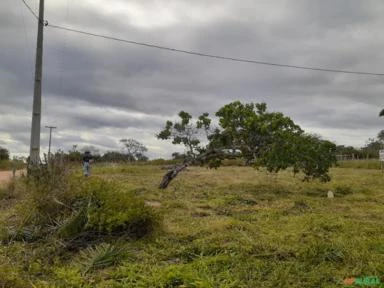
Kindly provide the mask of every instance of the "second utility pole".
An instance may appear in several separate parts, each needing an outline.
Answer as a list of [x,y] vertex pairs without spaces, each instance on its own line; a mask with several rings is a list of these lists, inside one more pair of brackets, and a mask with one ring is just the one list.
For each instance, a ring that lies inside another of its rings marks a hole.
[[50,129],[49,143],[48,158],[48,163],[50,163],[50,159],[51,151],[50,153],[51,149],[51,143],[52,129],[56,129],[58,127],[50,126],[45,126],[45,127]]
[[37,46],[36,54],[35,75],[34,93],[33,100],[32,123],[31,131],[30,148],[30,165],[35,166],[40,163],[40,146],[41,112],[41,101],[42,71],[43,49],[43,31],[45,23],[44,20],[44,0],[40,0],[38,25]]

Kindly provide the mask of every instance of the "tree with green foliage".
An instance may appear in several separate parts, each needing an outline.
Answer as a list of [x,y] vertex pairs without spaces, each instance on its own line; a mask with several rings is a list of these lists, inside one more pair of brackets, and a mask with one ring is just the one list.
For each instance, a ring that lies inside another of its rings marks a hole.
[[123,162],[127,160],[127,156],[124,154],[118,151],[109,151],[102,155],[100,161],[111,162]]
[[384,117],[384,110],[383,108],[379,114],[379,117]]
[[68,159],[69,161],[74,162],[81,162],[83,157],[83,154],[79,151],[71,150],[67,152],[69,153],[65,155]]
[[146,148],[143,144],[136,140],[131,138],[129,139],[124,138],[120,140],[120,143],[122,143],[124,147],[123,149],[126,151],[127,158],[129,162],[140,161],[147,161],[148,157],[143,154],[148,151],[147,146]]
[[378,140],[384,144],[384,130],[381,130],[378,134],[377,136]]
[[7,149],[0,146],[0,161],[7,160],[9,160],[9,151]]
[[180,111],[178,115],[181,121],[173,123],[172,121],[167,121],[163,130],[158,134],[157,133],[157,138],[163,140],[172,140],[172,144],[181,144],[185,146],[187,150],[186,152],[187,158],[195,159],[202,151],[204,148],[201,143],[202,143],[202,138],[208,136],[210,132],[211,119],[208,118],[209,114],[208,113],[204,113],[200,115],[195,123],[192,123],[192,115],[184,111]]
[[296,150],[293,157],[292,165],[294,173],[300,172],[304,173],[304,180],[318,179],[323,182],[331,181],[331,179],[328,173],[329,169],[332,165],[336,164],[336,145],[329,141],[321,139],[319,136],[307,134],[303,134],[298,137],[299,144],[294,148],[298,150]]
[[373,138],[369,138],[366,144],[361,150],[366,159],[374,159],[379,157],[379,152],[382,148],[382,142],[378,139]]
[[351,146],[339,145],[337,145],[336,148],[336,152],[335,152],[338,158],[338,160],[359,159],[363,158],[363,154],[360,148],[356,148]]
[[268,112],[266,103],[252,103],[244,104],[237,101],[226,105],[219,110],[216,114],[219,119],[219,123],[222,129],[216,129],[215,134],[212,135],[210,145],[217,148],[221,146],[226,148],[237,149],[241,151],[246,163],[252,163],[257,167],[264,167],[270,172],[277,172],[293,166],[294,173],[303,172],[305,175],[305,179],[316,178],[326,181],[330,179],[328,173],[329,168],[336,162],[334,150],[336,146],[331,142],[322,140],[317,136],[305,134],[303,130],[288,117],[279,112]]
[[183,161],[187,159],[187,155],[182,153],[177,152],[173,152],[175,153],[171,153],[173,154],[171,155],[173,160],[179,160]]
[[254,103],[242,104],[238,100],[222,107],[216,114],[219,119],[220,130],[218,127],[210,137],[210,148],[220,148],[239,149],[247,163],[253,163],[268,155],[273,154],[272,150],[276,152],[279,151],[285,151],[288,149],[287,145],[292,143],[289,138],[291,138],[295,135],[299,135],[303,132],[299,126],[295,124],[292,120],[280,113],[276,112],[271,113],[267,112],[267,107],[265,103]]
[[[206,126],[200,125],[192,126],[189,121],[192,117],[182,110],[179,114],[183,122],[174,124],[168,120],[165,128],[157,137],[161,139],[173,139],[174,144],[183,143],[189,150],[189,154],[193,154],[193,161],[189,161],[189,164],[198,162],[207,163],[212,167],[219,167],[224,158],[235,155],[237,150],[241,152],[241,156],[247,164],[251,164],[257,167],[264,167],[270,172],[276,172],[292,167],[295,174],[301,172],[305,175],[303,180],[316,179],[323,181],[330,181],[328,173],[330,167],[336,163],[335,151],[336,147],[333,143],[321,139],[317,136],[305,134],[303,130],[288,117],[279,112],[268,112],[266,103],[249,103],[245,104],[236,101],[222,107],[216,113],[220,125],[210,133],[206,134],[209,140],[208,146],[202,147],[198,139],[190,135],[196,135],[199,127],[209,131],[210,120],[207,113],[203,114]],[[183,166],[176,167],[165,175],[160,188],[165,188],[175,176],[187,166],[184,162]],[[227,153],[231,150],[235,153]]]

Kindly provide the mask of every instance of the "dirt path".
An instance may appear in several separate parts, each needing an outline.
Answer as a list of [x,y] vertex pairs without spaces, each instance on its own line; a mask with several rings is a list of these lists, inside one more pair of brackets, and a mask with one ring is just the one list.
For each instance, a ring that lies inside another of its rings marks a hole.
[[[12,171],[0,171],[0,185],[6,183],[12,179],[13,175]],[[16,172],[16,176],[21,176],[24,172],[25,174],[25,170],[19,170],[17,171]]]

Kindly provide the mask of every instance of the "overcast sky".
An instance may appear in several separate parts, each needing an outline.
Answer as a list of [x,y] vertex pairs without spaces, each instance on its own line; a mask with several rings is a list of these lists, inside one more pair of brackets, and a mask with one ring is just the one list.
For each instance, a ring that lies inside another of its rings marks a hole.
[[[74,146],[94,145],[102,152],[120,149],[119,138],[134,138],[148,147],[150,158],[169,157],[176,148],[155,138],[167,119],[173,119],[181,109],[196,115],[206,112],[212,114],[225,104],[235,100],[246,102],[266,102],[270,111],[280,111],[290,117],[307,132],[318,134],[337,143],[359,147],[384,128],[384,121],[377,116],[384,105],[384,77],[330,73],[239,63],[175,53],[100,39],[54,29],[48,26],[45,30],[42,108],[41,151],[47,153],[49,132],[45,125],[57,126],[53,133],[52,150],[62,149],[66,151]],[[212,54],[295,65],[384,73],[384,1],[326,0],[136,0],[46,0],[46,19],[49,23],[141,42]],[[0,144],[14,154],[28,154],[30,135],[37,22],[20,0],[0,0]],[[34,10],[38,12],[38,0],[26,0]]]

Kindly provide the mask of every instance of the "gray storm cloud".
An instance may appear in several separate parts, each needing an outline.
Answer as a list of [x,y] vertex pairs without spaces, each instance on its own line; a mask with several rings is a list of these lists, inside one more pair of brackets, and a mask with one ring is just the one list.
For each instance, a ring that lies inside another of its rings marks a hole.
[[[362,146],[369,137],[374,137],[384,126],[378,115],[383,106],[383,77],[365,76],[307,71],[230,62],[162,51],[145,47],[130,45],[53,29],[48,26],[45,31],[42,127],[48,124],[58,126],[53,143],[55,149],[68,149],[75,145],[95,145],[103,151],[118,149],[120,138],[135,138],[152,149],[151,157],[169,157],[173,148],[154,137],[168,118],[174,118],[179,110],[189,111],[195,115],[205,112],[215,113],[222,105],[234,100],[266,102],[271,110],[283,112],[301,125],[304,130],[321,135],[340,144]],[[51,23],[127,39],[200,52],[288,64],[361,71],[382,72],[384,37],[382,33],[384,5],[377,1],[272,1],[159,1],[84,1],[78,2],[58,0],[46,2],[46,18]],[[37,23],[20,1],[3,0],[0,4],[0,53],[0,143],[14,153],[28,153],[28,147],[33,88],[33,72]],[[42,128],[42,150],[46,149],[47,131]],[[37,8],[37,0],[29,0],[31,7]]]

